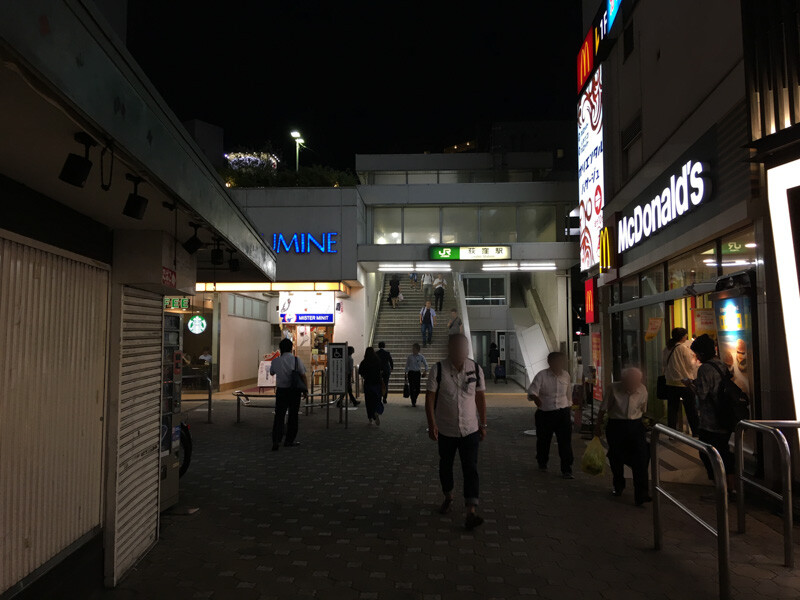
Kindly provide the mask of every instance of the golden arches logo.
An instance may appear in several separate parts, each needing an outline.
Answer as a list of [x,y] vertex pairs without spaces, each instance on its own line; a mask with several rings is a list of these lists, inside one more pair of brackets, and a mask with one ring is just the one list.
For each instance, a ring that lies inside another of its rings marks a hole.
[[608,227],[604,227],[601,231],[600,236],[600,252],[599,269],[601,273],[613,269],[614,267],[613,241],[611,232]]

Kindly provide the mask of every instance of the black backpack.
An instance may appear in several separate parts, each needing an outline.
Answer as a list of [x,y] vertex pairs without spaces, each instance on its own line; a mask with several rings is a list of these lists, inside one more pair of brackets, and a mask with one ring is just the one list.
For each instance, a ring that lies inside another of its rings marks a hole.
[[726,429],[733,431],[738,423],[750,417],[749,400],[747,395],[733,380],[732,375],[726,368],[723,372],[716,364],[709,362],[721,376],[721,382],[718,390],[716,402],[717,415],[720,422]]

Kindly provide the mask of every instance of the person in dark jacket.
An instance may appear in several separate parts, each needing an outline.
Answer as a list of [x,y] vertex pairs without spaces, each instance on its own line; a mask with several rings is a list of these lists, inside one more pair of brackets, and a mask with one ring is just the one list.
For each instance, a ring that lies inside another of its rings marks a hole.
[[400,280],[398,276],[394,275],[390,281],[390,291],[389,295],[392,308],[396,309],[398,305],[400,293]]
[[500,353],[498,347],[496,343],[492,342],[489,349],[488,355],[490,366],[490,373],[493,378],[495,383],[497,383],[497,367],[499,364],[500,357]]
[[380,360],[373,347],[367,347],[364,358],[360,364],[358,369],[358,373],[364,380],[364,387],[365,403],[369,424],[380,425],[380,416],[379,411],[383,413],[381,399],[382,394],[381,389],[383,378],[383,368]]
[[[725,468],[729,493],[735,490],[734,457],[729,444],[732,431],[720,418],[719,404],[723,399],[719,397],[723,373],[727,373],[725,365],[717,355],[715,342],[708,334],[703,334],[694,340],[690,347],[701,363],[697,371],[697,378],[693,380],[685,380],[684,384],[695,393],[699,408],[699,440],[713,446],[719,453]],[[713,470],[710,461],[702,451],[700,456],[707,471],[708,478],[713,481]]]
[[376,353],[381,362],[383,369],[383,382],[384,384],[382,392],[382,400],[384,404],[387,404],[389,383],[390,377],[394,367],[393,359],[389,351],[387,351],[385,342],[381,341],[379,344],[379,349]]

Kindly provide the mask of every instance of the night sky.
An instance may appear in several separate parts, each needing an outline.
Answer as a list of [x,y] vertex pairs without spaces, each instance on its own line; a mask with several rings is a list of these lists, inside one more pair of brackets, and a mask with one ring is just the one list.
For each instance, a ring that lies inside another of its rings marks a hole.
[[305,162],[353,169],[355,153],[441,152],[444,146],[475,138],[493,122],[575,117],[575,58],[581,37],[579,0],[538,0],[526,2],[485,2],[475,11],[472,3],[356,3],[245,0],[213,3],[218,10],[201,10],[202,4],[182,1],[130,0],[128,43],[132,53],[181,120],[198,118],[224,127],[226,150],[242,147],[261,148],[268,139],[289,163],[295,151],[288,131],[299,128],[311,148],[302,155]]

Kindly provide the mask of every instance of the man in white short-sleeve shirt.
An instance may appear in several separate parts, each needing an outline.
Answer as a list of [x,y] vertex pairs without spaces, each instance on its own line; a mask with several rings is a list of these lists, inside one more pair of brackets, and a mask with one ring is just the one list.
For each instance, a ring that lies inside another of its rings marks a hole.
[[572,466],[574,459],[571,442],[572,430],[571,400],[570,398],[571,386],[569,373],[565,370],[566,356],[559,351],[548,354],[548,368],[541,371],[535,376],[528,389],[528,399],[536,404],[535,420],[537,436],[537,460],[540,470],[547,471],[552,436],[556,436],[561,462],[562,476],[566,479],[573,479]]
[[461,460],[464,484],[464,495],[466,507],[465,527],[470,530],[482,524],[483,520],[476,511],[479,500],[478,451],[480,442],[486,437],[485,378],[480,366],[469,358],[469,340],[462,334],[451,335],[448,341],[448,354],[446,359],[432,368],[428,377],[426,400],[426,410],[429,437],[438,443],[440,461],[439,466],[440,481],[445,498],[440,510],[441,514],[449,513],[452,507],[454,483],[453,476],[454,459],[457,451]]

